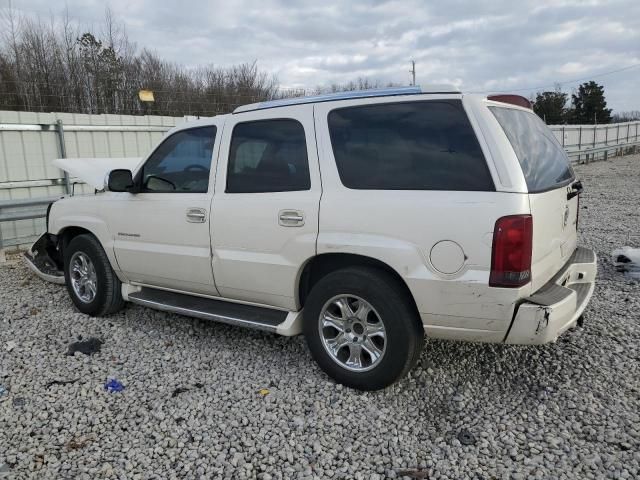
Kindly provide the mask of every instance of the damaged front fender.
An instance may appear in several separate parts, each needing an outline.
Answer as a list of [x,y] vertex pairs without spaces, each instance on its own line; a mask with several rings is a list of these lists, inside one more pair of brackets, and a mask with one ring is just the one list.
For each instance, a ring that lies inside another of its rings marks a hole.
[[36,241],[28,251],[24,253],[24,258],[29,268],[37,275],[44,280],[50,282],[58,284],[65,284],[62,253],[59,247],[58,236],[49,233],[45,233]]

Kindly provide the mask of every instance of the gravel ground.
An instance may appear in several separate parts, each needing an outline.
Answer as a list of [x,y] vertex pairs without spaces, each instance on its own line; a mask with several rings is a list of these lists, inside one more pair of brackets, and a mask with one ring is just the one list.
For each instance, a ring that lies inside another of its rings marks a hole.
[[[640,478],[640,284],[615,271],[608,256],[613,248],[626,244],[628,231],[640,235],[640,155],[578,167],[586,188],[580,214],[582,244],[595,248],[600,258],[599,281],[583,328],[568,333],[554,345],[526,347],[429,341],[417,366],[406,379],[382,392],[360,393],[332,383],[314,364],[303,341],[171,315],[134,306],[108,318],[91,318],[75,312],[64,288],[37,280],[20,262],[0,266],[0,384],[7,390],[0,396],[0,476],[12,478],[346,478],[367,479],[400,478],[404,469],[420,469],[412,478],[489,479]],[[104,341],[100,353],[67,355],[69,343],[96,336]],[[106,393],[103,383],[112,376],[126,386],[121,393]],[[639,246],[640,236],[631,241]]]

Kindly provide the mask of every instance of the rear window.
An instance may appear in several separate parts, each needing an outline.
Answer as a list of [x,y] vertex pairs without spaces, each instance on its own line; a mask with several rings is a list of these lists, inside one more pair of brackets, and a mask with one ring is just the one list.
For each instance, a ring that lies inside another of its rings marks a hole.
[[250,193],[310,190],[310,178],[304,127],[295,119],[272,119],[238,123],[233,130],[229,157],[226,193]]
[[354,189],[407,190],[440,190],[493,191],[495,188],[478,141],[459,100],[395,103],[350,107],[333,110],[327,118],[333,150],[341,181],[346,187]]
[[574,178],[574,174],[565,151],[541,119],[534,113],[509,108],[489,107],[503,129],[513,147],[522,169],[530,194],[549,190],[563,186],[571,182]]

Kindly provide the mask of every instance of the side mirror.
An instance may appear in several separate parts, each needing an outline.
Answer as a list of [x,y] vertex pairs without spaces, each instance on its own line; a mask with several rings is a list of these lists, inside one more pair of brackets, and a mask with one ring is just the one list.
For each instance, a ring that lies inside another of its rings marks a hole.
[[106,186],[106,190],[116,192],[125,192],[130,190],[134,185],[131,171],[126,169],[115,169],[110,172],[107,179]]

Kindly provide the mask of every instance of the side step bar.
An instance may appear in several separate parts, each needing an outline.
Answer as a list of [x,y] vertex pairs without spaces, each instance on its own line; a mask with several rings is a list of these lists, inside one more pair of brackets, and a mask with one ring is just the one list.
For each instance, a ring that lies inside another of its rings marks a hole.
[[144,287],[138,292],[128,294],[129,301],[147,307],[206,320],[210,320],[227,324],[252,328],[288,336],[299,334],[301,329],[300,320],[300,312],[288,312],[250,305],[241,304],[167,291]]

